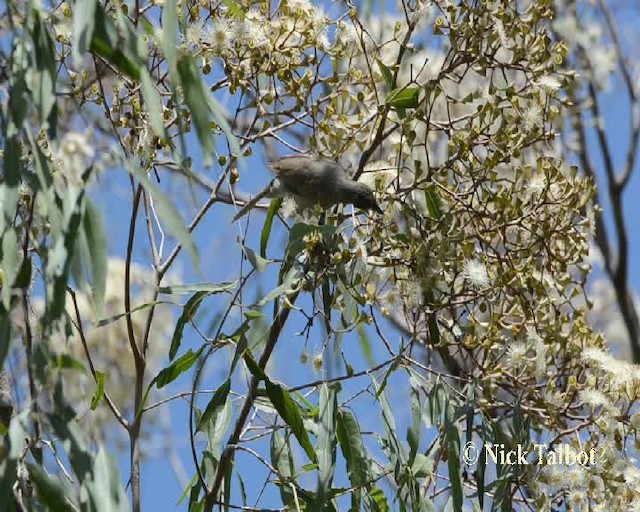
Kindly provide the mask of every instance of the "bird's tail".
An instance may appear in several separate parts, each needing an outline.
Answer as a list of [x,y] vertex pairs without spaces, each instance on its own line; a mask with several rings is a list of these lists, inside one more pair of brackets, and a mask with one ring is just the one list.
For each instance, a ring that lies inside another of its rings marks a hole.
[[255,196],[246,203],[236,214],[233,218],[231,222],[235,222],[246,214],[253,208],[254,208],[259,201],[263,198],[269,195],[271,191],[273,186],[273,182],[272,182]]

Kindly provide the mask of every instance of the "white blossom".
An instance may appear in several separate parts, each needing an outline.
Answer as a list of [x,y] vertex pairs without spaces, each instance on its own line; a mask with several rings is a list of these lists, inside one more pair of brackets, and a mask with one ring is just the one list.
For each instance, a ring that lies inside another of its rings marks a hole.
[[543,76],[534,84],[550,92],[556,91],[561,88],[561,83],[555,78],[551,76]]
[[507,348],[505,362],[507,366],[513,369],[517,369],[522,367],[526,362],[526,356],[528,349],[527,345],[523,342],[512,342]]
[[213,52],[219,55],[226,53],[232,47],[232,41],[231,37],[232,25],[228,19],[223,17],[218,17],[213,19],[211,25],[207,31],[206,38],[208,44]]
[[534,128],[540,125],[543,119],[542,113],[542,109],[538,103],[534,103],[522,112],[522,118],[523,124],[525,131],[529,132]]
[[280,213],[281,213],[283,217],[290,217],[294,216],[297,211],[297,205],[293,197],[288,196],[283,199],[282,205],[280,209]]
[[487,287],[490,283],[489,277],[485,265],[477,259],[473,259],[471,260],[466,260],[463,267],[462,275],[474,288],[479,289]]

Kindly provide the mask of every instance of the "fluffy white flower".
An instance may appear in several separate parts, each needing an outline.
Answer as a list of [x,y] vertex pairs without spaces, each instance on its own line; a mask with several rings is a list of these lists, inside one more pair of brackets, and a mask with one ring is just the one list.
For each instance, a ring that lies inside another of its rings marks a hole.
[[206,33],[206,40],[212,51],[218,55],[221,55],[225,53],[231,48],[232,44],[231,34],[232,30],[232,24],[227,18],[221,17],[215,17]]
[[187,44],[190,48],[196,49],[200,48],[202,41],[204,24],[203,20],[196,20],[188,25],[185,34],[184,39]]
[[624,470],[623,475],[625,482],[631,487],[637,488],[640,483],[640,470],[635,464],[631,464]]
[[490,283],[489,277],[485,265],[477,259],[466,260],[463,267],[462,275],[474,288],[479,289],[487,287]]
[[555,78],[551,76],[543,76],[534,84],[546,90],[551,92],[560,89],[561,83]]
[[522,119],[525,130],[528,132],[541,124],[543,118],[542,115],[542,109],[538,103],[534,103],[522,112]]
[[586,405],[593,407],[605,406],[609,407],[611,403],[609,399],[605,394],[598,390],[594,389],[586,389],[580,392],[579,397],[580,401]]
[[521,368],[526,363],[528,347],[524,342],[515,342],[510,344],[507,348],[505,362],[507,366],[513,369],[517,369]]
[[406,305],[411,308],[419,306],[422,302],[422,288],[419,283],[415,278],[404,283],[402,293]]
[[280,211],[283,217],[290,217],[294,216],[297,210],[297,205],[295,201],[292,196],[286,196],[283,200]]
[[532,194],[539,194],[545,189],[546,185],[546,177],[542,174],[538,173],[531,178],[528,183],[528,191]]

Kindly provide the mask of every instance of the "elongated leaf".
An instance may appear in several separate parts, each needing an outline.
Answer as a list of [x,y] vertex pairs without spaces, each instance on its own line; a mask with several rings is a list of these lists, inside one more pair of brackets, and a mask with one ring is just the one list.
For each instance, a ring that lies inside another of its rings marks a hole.
[[265,381],[269,380],[263,369],[260,368],[260,367],[253,357],[249,350],[245,350],[243,353],[243,357],[247,367],[253,376],[258,378],[260,380]]
[[18,256],[18,243],[16,231],[13,229],[8,229],[2,238],[2,265],[1,265],[3,273],[2,278],[2,286],[0,291],[2,298],[2,304],[6,310],[10,310],[10,303],[13,285],[18,273],[18,264],[17,260]]
[[413,464],[419,447],[421,430],[422,409],[420,401],[419,389],[412,387],[411,398],[412,422],[407,432],[407,439],[410,449],[408,464]]
[[12,224],[18,199],[18,189],[20,182],[20,177],[22,172],[21,153],[21,145],[17,136],[11,136],[5,142],[5,150],[3,162],[3,179],[0,185],[0,203],[2,210],[0,217],[0,236],[4,233],[5,229]]
[[72,43],[72,52],[74,65],[76,69],[82,68],[84,59],[89,48],[93,35],[95,23],[95,15],[97,4],[97,0],[75,1],[73,8],[73,31],[74,37]]
[[28,463],[27,466],[29,473],[30,480],[34,485],[37,495],[42,504],[46,505],[48,509],[63,512],[75,512],[76,508],[69,502],[65,496],[64,488],[60,482],[47,474],[44,469],[37,465]]
[[102,372],[96,371],[96,390],[92,399],[91,404],[91,409],[94,410],[96,409],[104,397],[104,373]]
[[206,346],[203,346],[194,353],[191,349],[181,357],[177,359],[169,366],[160,371],[157,376],[153,379],[152,384],[155,383],[158,388],[161,388],[173,381],[183,373],[189,370],[191,367],[197,360]]
[[261,233],[261,237],[260,254],[262,258],[266,258],[266,251],[270,234],[272,228],[273,220],[279,209],[282,203],[282,198],[275,198],[271,203],[269,207],[263,228]]
[[92,477],[87,484],[90,498],[94,505],[94,510],[107,510],[110,512],[126,512],[131,510],[123,487],[121,478],[117,464],[104,447],[100,447],[98,453],[93,461],[92,473]]
[[192,236],[176,208],[171,198],[163,192],[148,178],[147,174],[134,165],[127,165],[127,170],[140,182],[147,192],[153,199],[153,204],[157,212],[159,217],[167,227],[169,231],[176,239],[181,246],[186,249],[190,256],[193,266],[199,269],[199,259],[197,249]]
[[386,84],[389,89],[393,88],[393,75],[390,69],[383,63],[378,59],[377,58],[377,63],[380,69]]
[[318,436],[318,447],[317,451],[318,461],[318,479],[316,493],[316,497],[319,510],[322,510],[324,504],[328,499],[332,484],[335,469],[336,455],[336,449],[337,399],[337,387],[324,384],[320,389]]
[[94,304],[98,317],[102,314],[104,307],[104,300],[106,287],[107,267],[107,243],[106,234],[102,217],[100,213],[88,196],[85,200],[85,215],[83,221],[83,226],[88,246],[90,260],[88,263],[90,271],[91,285],[91,290]]
[[173,360],[180,345],[185,325],[191,321],[195,315],[204,298],[210,295],[210,292],[201,291],[195,293],[187,302],[184,307],[181,315],[176,325],[173,336],[169,352],[169,360]]
[[283,279],[282,283],[270,292],[258,302],[257,306],[261,307],[279,297],[287,295],[300,289],[302,285],[301,279],[302,273],[298,267],[291,267]]
[[165,128],[162,113],[162,102],[156,86],[153,81],[150,73],[146,68],[142,68],[140,74],[140,79],[141,91],[147,108],[146,108],[154,133],[161,138],[165,136]]
[[369,463],[358,422],[353,414],[345,409],[340,409],[337,420],[337,435],[341,450],[345,459],[346,463],[349,480],[353,487],[362,487],[369,479]]
[[127,76],[137,81],[140,79],[140,69],[144,66],[144,62],[139,55],[131,51],[131,48],[135,46],[134,41],[123,40],[124,32],[117,29],[112,19],[105,13],[104,9],[100,4],[96,4],[94,33],[91,40],[90,51],[101,57]]
[[390,510],[388,503],[383,491],[379,487],[375,487],[367,494],[373,503],[375,508],[372,509],[377,512],[386,512]]
[[216,391],[207,406],[196,427],[196,431],[201,431],[204,424],[216,419],[216,417],[220,411],[224,406],[229,394],[231,383],[230,379],[226,379],[223,383]]
[[98,327],[102,327],[110,324],[120,319],[136,312],[144,310],[160,304],[170,304],[166,301],[154,301],[152,302],[143,304],[134,308],[128,313],[123,313],[117,314],[107,318],[99,320],[96,325]]
[[210,124],[211,111],[208,106],[208,100],[209,92],[203,83],[201,74],[198,71],[193,57],[187,53],[179,57],[177,64],[177,68],[183,90],[185,101],[190,111],[194,126],[205,156],[205,164],[209,163],[213,154],[214,148],[214,144],[213,135]]
[[310,441],[301,416],[296,403],[291,397],[288,391],[284,390],[280,385],[273,383],[266,379],[265,383],[267,395],[280,416],[290,428],[296,438],[309,458],[313,462],[317,462],[317,456]]
[[86,371],[84,365],[79,361],[71,356],[67,354],[59,354],[51,357],[51,363],[55,368],[60,369],[69,369],[81,371],[83,372]]
[[246,18],[243,10],[241,6],[237,3],[232,0],[223,0],[223,3],[228,7],[230,12],[239,20],[242,21]]
[[35,63],[29,75],[34,100],[39,111],[40,121],[42,125],[48,124],[50,136],[55,139],[57,123],[56,90],[57,75],[55,62],[56,58],[54,45],[45,23],[38,14],[38,10],[34,8],[35,18],[33,28],[34,58]]
[[242,249],[253,268],[259,272],[263,272],[266,268],[269,262],[265,259],[257,255],[253,250],[246,246],[242,244]]
[[164,54],[166,58],[172,83],[174,88],[179,82],[177,73],[177,11],[176,0],[167,0],[164,5],[162,12],[163,29],[163,46]]
[[440,197],[435,189],[425,189],[424,193],[425,197],[426,206],[430,216],[436,220],[440,220],[443,214],[442,209],[442,205]]
[[198,283],[182,285],[174,285],[161,287],[158,289],[159,293],[176,295],[185,294],[191,294],[195,292],[207,292],[211,294],[221,293],[229,291],[237,287],[238,281],[232,281],[234,282],[222,283]]
[[446,443],[447,449],[449,478],[451,483],[451,493],[454,512],[462,512],[463,497],[461,473],[460,468],[460,442],[458,430],[455,424],[447,418],[445,428]]
[[387,97],[386,102],[391,106],[395,108],[416,108],[419,104],[418,98],[421,88],[417,87],[407,87],[391,91]]
[[293,456],[288,442],[286,442],[282,434],[279,430],[274,430],[271,437],[270,448],[270,454],[271,462],[278,471],[279,485],[280,494],[282,501],[285,506],[294,506],[295,502],[293,493],[288,483],[290,479],[295,481],[295,469]]

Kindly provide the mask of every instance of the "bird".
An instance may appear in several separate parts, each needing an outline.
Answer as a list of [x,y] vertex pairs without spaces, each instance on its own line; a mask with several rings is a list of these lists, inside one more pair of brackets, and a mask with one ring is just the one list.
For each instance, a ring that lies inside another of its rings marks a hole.
[[267,164],[276,176],[264,189],[242,207],[234,217],[233,221],[238,220],[247,213],[265,196],[270,198],[291,196],[300,208],[305,208],[318,204],[325,208],[338,204],[352,204],[358,208],[372,210],[379,213],[383,213],[376,201],[372,189],[367,185],[350,178],[344,168],[334,161],[311,154],[288,155]]

